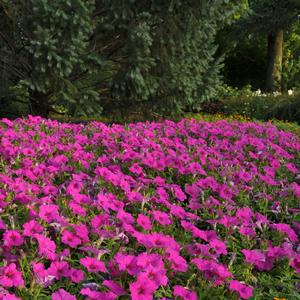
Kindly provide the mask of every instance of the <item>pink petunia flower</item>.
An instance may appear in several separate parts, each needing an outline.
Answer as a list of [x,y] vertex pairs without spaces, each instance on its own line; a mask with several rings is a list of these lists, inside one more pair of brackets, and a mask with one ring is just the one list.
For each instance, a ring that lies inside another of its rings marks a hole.
[[189,290],[181,286],[177,285],[175,285],[173,289],[173,295],[179,297],[180,297],[184,300],[197,300],[197,296],[195,292]]
[[101,283],[105,286],[110,289],[111,292],[115,294],[115,295],[119,297],[126,294],[126,292],[119,284],[112,280],[105,280]]
[[24,240],[23,236],[21,234],[18,230],[7,230],[3,235],[3,237],[4,245],[8,247],[19,246],[20,246],[23,244]]
[[227,253],[226,244],[223,242],[219,240],[215,239],[213,239],[213,240],[209,242],[209,245],[214,249],[216,254],[219,255],[223,254],[226,255],[227,255]]
[[40,256],[44,256],[48,259],[50,260],[54,260],[56,257],[56,252],[55,254],[56,248],[56,244],[50,239],[42,235],[36,234],[35,237],[37,239],[38,243],[38,252]]
[[22,299],[18,297],[14,294],[12,294],[5,290],[1,291],[3,290],[0,290],[0,299],[3,300],[22,300]]
[[229,284],[229,289],[233,291],[237,292],[242,299],[248,299],[252,297],[253,295],[253,291],[252,287],[246,286],[248,285],[243,284],[236,280],[231,280]]
[[89,241],[89,235],[88,237],[89,233],[88,228],[85,224],[80,223],[82,224],[74,225],[73,224],[73,228],[75,231],[76,236],[77,236],[81,239],[83,243],[88,243]]
[[40,218],[48,223],[52,223],[50,222],[55,221],[58,219],[59,219],[59,207],[56,205],[51,204],[47,204],[45,205],[41,205],[39,211],[39,216]]
[[120,271],[125,271],[129,273],[131,275],[137,275],[139,272],[140,268],[138,268],[137,263],[137,259],[135,256],[131,255],[125,255],[121,253],[117,253],[114,258],[115,261],[118,265]]
[[273,265],[273,260],[267,259],[266,254],[266,253],[259,250],[251,250],[243,249],[241,252],[244,254],[246,262],[253,265],[262,271],[267,271],[272,269]]
[[300,256],[299,254],[294,258],[293,258],[290,264],[293,269],[298,273],[300,274]]
[[6,230],[6,226],[5,222],[1,219],[0,220],[0,230]]
[[142,281],[145,280],[149,280],[155,284],[156,288],[158,288],[161,286],[166,286],[168,282],[168,277],[166,276],[166,272],[165,268],[160,269],[152,268],[154,267],[149,267],[146,269],[138,275],[138,279]]
[[36,221],[35,220],[31,220],[31,221],[24,223],[23,226],[24,231],[23,232],[24,236],[32,237],[36,234],[41,233],[43,231],[43,227]]
[[15,263],[12,263],[5,267],[3,267],[2,272],[0,276],[0,285],[2,285],[4,287],[23,287],[24,285],[24,281],[22,277],[22,273],[17,270],[16,265]]
[[72,282],[77,283],[78,283],[85,279],[84,278],[85,276],[83,271],[82,270],[74,269],[76,268],[71,268],[69,272],[69,276]]
[[76,297],[73,295],[69,293],[68,292],[61,288],[62,289],[60,289],[52,294],[51,299],[54,300],[76,300]]
[[153,292],[155,291],[156,287],[154,283],[152,281],[148,280],[139,280],[139,279],[135,282],[131,283],[129,288],[131,293],[131,299],[134,300],[152,300],[153,298]]
[[80,258],[80,264],[84,266],[88,271],[93,273],[94,272],[101,272],[106,273],[107,271],[106,267],[104,263],[105,262],[100,261],[95,258],[90,257]]
[[117,297],[114,293],[110,292],[101,292],[95,291],[89,288],[83,288],[80,292],[81,295],[87,296],[87,299],[92,300],[115,300]]
[[58,280],[59,280],[63,277],[68,277],[70,273],[69,265],[67,262],[63,261],[56,261],[52,262],[48,270],[47,271],[48,274],[53,276]]
[[168,214],[164,212],[156,210],[153,210],[152,213],[154,220],[161,224],[161,225],[166,226],[172,224],[172,221],[170,219]]
[[290,225],[282,223],[277,223],[279,224],[271,224],[270,227],[275,229],[281,232],[286,234],[290,240],[290,241],[295,242],[299,241],[298,240],[298,238],[295,232],[291,227]]
[[82,243],[80,238],[79,238],[73,233],[67,230],[64,230],[62,234],[62,235],[61,239],[63,243],[71,247],[71,248],[75,248],[81,244]]
[[168,260],[173,271],[178,272],[186,272],[188,269],[188,265],[186,260],[181,256],[177,253],[173,251],[170,254],[169,252]]
[[137,222],[139,226],[140,226],[145,230],[150,230],[152,229],[152,225],[151,221],[146,215],[142,214],[138,214]]

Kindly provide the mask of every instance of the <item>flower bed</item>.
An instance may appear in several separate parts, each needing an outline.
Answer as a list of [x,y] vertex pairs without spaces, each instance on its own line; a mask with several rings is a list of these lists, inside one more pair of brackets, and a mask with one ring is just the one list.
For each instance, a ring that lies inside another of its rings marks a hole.
[[281,131],[271,124],[260,125],[252,122],[223,121],[209,122],[186,120],[176,123],[169,121],[161,123],[139,123],[126,126],[114,125],[110,127],[98,122],[82,125],[65,124],[35,117],[12,122],[4,118],[0,123],[0,299],[140,299],[268,299],[279,296],[295,300],[299,292],[300,254],[299,238],[300,230],[300,187],[299,183],[300,143],[298,137],[288,132]]

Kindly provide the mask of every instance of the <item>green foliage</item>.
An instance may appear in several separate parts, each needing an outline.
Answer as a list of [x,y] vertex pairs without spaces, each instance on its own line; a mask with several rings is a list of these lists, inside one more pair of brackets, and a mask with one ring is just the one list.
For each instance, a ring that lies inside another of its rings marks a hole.
[[243,21],[247,27],[249,31],[256,32],[258,30],[265,33],[275,32],[279,29],[285,29],[289,27],[297,20],[300,10],[300,5],[299,1],[291,0],[248,0],[249,3],[250,13]]
[[[32,112],[47,115],[53,104],[63,105],[70,111],[75,112],[78,105],[81,105],[82,111],[91,112],[95,101],[99,98],[97,91],[84,86],[84,82],[76,79],[79,74],[86,73],[93,74],[92,64],[101,64],[100,60],[89,53],[89,37],[94,29],[94,25],[91,21],[95,5],[94,1],[84,1],[80,0],[56,2],[47,0],[43,1],[30,0],[22,1],[14,1],[6,0],[1,3],[2,9],[2,22],[9,26],[3,34],[5,38],[1,42],[5,41],[10,34],[14,37],[10,42],[0,44],[2,53],[7,52],[10,60],[9,68],[18,70],[20,76],[12,76],[11,81],[12,87],[9,100],[23,96],[23,100],[29,100]],[[15,56],[18,60],[13,64]]]
[[[199,109],[202,102],[215,97],[220,79],[219,73],[221,66],[220,60],[215,58],[216,48],[214,41],[217,29],[230,19],[232,14],[235,10],[234,1],[218,1],[211,3],[207,1],[189,1],[185,2],[177,1],[134,1],[129,5],[123,3],[107,1],[99,1],[104,12],[101,21],[97,28],[97,32],[101,31],[103,37],[110,37],[109,47],[104,53],[104,59],[114,66],[115,71],[108,80],[108,85],[111,89],[108,94],[104,95],[104,107],[117,106],[125,109],[150,110],[166,114],[186,109]],[[132,18],[136,22],[131,22]]]
[[229,115],[236,114],[246,116],[252,118],[266,121],[272,119],[287,120],[285,121],[298,122],[300,125],[300,97],[296,94],[295,96],[281,95],[273,96],[275,95],[255,95],[253,92],[252,95],[241,95],[227,98],[223,100],[224,106],[224,113]]
[[286,38],[284,49],[283,69],[282,76],[282,86],[283,90],[296,89],[300,90],[300,22],[296,22],[290,29]]
[[217,58],[215,40],[217,30],[231,21],[239,9],[238,0],[188,1],[134,1],[80,0],[68,1],[32,0],[18,1],[6,0],[0,2],[1,28],[5,28],[0,36],[0,54],[5,56],[6,70],[1,72],[5,78],[5,87],[0,91],[6,104],[12,102],[18,97],[29,104],[31,112],[47,116],[50,111],[60,107],[70,115],[98,115],[103,107],[106,113],[116,108],[122,110],[135,109],[165,113],[177,113],[186,109],[199,110],[202,102],[216,98],[220,79],[221,59]]
[[240,88],[249,84],[256,89],[261,89],[265,88],[266,71],[271,59],[268,54],[267,36],[279,30],[284,30],[283,56],[281,90],[286,91],[291,88],[297,88],[300,82],[299,71],[299,23],[300,6],[299,1],[287,0],[248,0],[248,10],[246,3],[241,7],[245,8],[236,16],[236,22],[218,33],[218,42],[220,45],[220,52],[226,54],[224,72],[225,82],[230,85]]

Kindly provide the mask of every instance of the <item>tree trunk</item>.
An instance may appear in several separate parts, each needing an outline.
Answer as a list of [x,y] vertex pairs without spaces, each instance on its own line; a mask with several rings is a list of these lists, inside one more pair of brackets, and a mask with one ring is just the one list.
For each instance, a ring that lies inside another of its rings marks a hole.
[[266,80],[266,91],[270,92],[279,91],[281,90],[281,79],[282,67],[283,45],[283,30],[278,30],[274,33],[268,34],[268,56]]
[[32,114],[35,115],[42,116],[40,117],[47,118],[49,115],[50,109],[48,97],[47,95],[36,91],[35,91],[31,93],[31,98],[30,96],[31,102],[31,106]]

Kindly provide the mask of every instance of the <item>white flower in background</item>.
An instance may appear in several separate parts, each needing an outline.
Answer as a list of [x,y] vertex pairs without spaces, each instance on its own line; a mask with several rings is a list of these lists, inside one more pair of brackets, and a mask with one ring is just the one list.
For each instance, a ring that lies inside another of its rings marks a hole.
[[281,93],[277,91],[276,91],[274,92],[273,93],[273,94],[275,97],[281,95]]
[[255,90],[255,95],[259,96],[260,94],[261,96],[261,90],[259,88],[256,92]]
[[291,95],[289,96],[293,95],[293,90],[291,89],[288,90],[288,95]]

